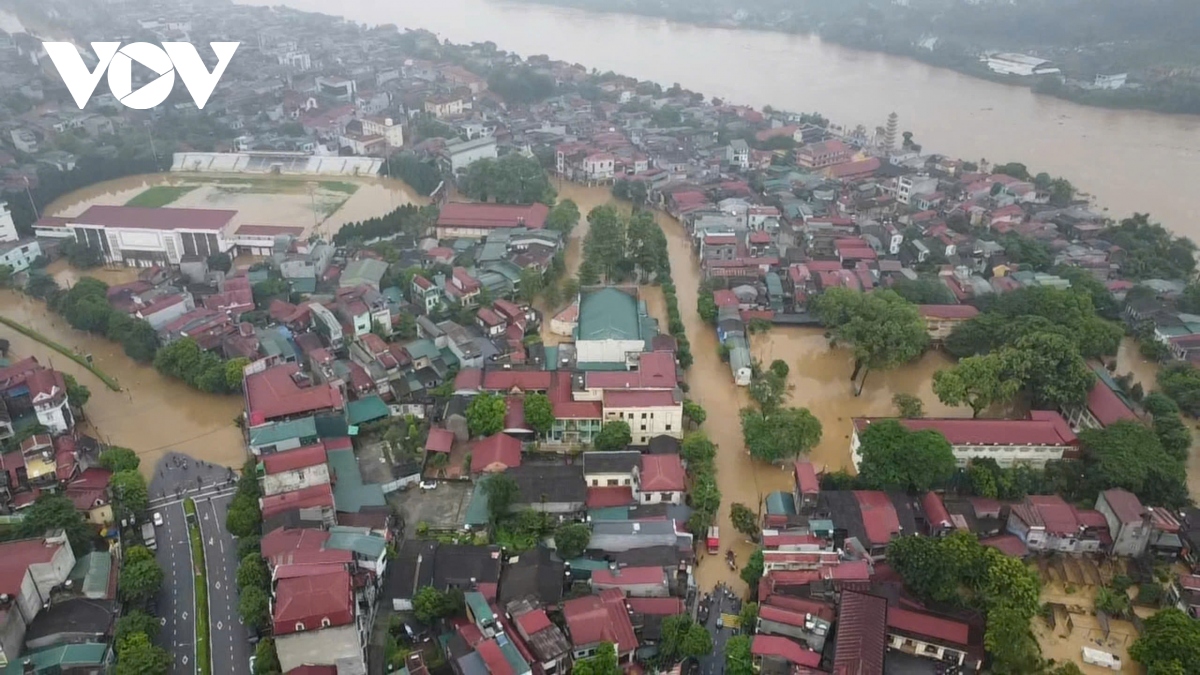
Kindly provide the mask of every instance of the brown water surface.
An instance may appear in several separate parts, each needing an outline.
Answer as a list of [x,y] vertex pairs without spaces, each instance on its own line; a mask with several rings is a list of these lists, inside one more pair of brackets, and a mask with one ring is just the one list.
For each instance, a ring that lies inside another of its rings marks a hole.
[[43,364],[72,375],[92,393],[84,411],[97,436],[104,442],[133,449],[142,459],[141,470],[149,477],[159,457],[168,451],[186,453],[196,458],[231,467],[240,467],[245,459],[244,443],[233,419],[242,411],[242,397],[234,395],[219,396],[201,393],[181,382],[161,375],[153,367],[138,364],[126,356],[118,344],[73,329],[40,302],[15,292],[0,290],[0,313],[32,328],[60,344],[92,356],[97,367],[118,380],[123,390],[115,393],[87,370],[57,352],[1,325],[0,335],[12,342],[12,359],[34,356]]

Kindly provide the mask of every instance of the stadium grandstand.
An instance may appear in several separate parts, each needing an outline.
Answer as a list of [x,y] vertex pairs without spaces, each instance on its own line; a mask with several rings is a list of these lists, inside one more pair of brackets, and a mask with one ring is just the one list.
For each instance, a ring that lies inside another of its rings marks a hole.
[[172,171],[177,172],[257,174],[264,175],[354,176],[374,176],[379,174],[383,160],[378,158],[362,157],[321,156],[295,152],[260,152],[226,153],[184,152],[174,154]]

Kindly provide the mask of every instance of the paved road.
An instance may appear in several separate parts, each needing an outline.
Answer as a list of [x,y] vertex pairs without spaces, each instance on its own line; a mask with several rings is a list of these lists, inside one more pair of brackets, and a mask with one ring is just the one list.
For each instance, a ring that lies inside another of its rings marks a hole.
[[186,519],[182,503],[174,503],[156,509],[163,516],[164,524],[156,529],[157,559],[164,572],[163,588],[158,597],[156,614],[162,624],[157,643],[172,654],[172,674],[181,675],[195,672],[194,634],[194,581]]
[[713,637],[714,647],[712,654],[700,660],[700,675],[723,675],[725,663],[725,643],[737,632],[727,626],[718,630],[716,624],[722,613],[736,615],[741,611],[742,600],[731,593],[724,592],[725,587],[720,585],[711,592],[711,599],[708,605],[709,609],[706,625]]
[[157,464],[149,488],[151,501],[168,501],[186,496],[188,491],[207,490],[231,486],[236,479],[236,474],[229,468],[197,460],[185,454],[171,452],[163,456]]
[[209,599],[210,640],[212,659],[212,673],[222,675],[250,675],[249,660],[254,648],[247,641],[248,634],[239,617],[236,572],[238,564],[236,539],[224,528],[226,514],[233,492],[200,498],[196,502],[206,559]]

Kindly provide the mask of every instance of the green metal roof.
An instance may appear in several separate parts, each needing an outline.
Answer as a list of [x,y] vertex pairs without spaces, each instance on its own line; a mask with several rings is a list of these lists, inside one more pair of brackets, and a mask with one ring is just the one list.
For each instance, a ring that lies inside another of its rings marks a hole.
[[482,527],[488,525],[489,521],[488,502],[488,498],[483,488],[486,481],[484,478],[475,483],[471,499],[466,510],[464,520],[464,524],[469,527]]
[[580,305],[578,328],[578,340],[634,340],[641,339],[641,329],[637,302],[634,297],[615,288],[605,288],[584,295]]
[[568,561],[572,570],[581,570],[594,571],[608,569],[608,563],[604,561],[581,557]]
[[336,438],[343,437],[348,435],[348,427],[345,418],[339,415],[333,414],[319,415],[315,417],[315,424],[316,434],[321,438]]
[[334,526],[329,529],[330,536],[325,545],[327,548],[352,551],[357,554],[369,559],[379,559],[386,547],[386,540],[381,536],[374,534],[367,528],[361,528],[341,526]]
[[26,664],[32,664],[34,673],[58,673],[65,669],[86,666],[101,666],[108,660],[109,646],[102,643],[82,643],[65,645],[31,652],[19,658],[10,660],[5,670],[8,675],[19,675],[24,672]]
[[792,515],[797,513],[793,493],[785,491],[777,491],[769,494],[765,501],[766,510],[768,514],[775,515]]
[[348,403],[346,407],[347,421],[350,425],[359,425],[371,421],[387,417],[390,413],[388,406],[377,394]]
[[420,339],[405,344],[404,348],[411,356],[414,360],[422,358],[436,359],[439,355],[439,350],[433,341],[426,339]]
[[495,615],[490,608],[486,599],[482,594],[476,591],[472,591],[464,594],[464,602],[472,617],[477,624],[484,624],[495,620]]
[[311,294],[316,291],[316,277],[296,277],[288,280],[291,291],[303,294]]
[[364,284],[377,286],[387,270],[387,264],[382,261],[368,258],[354,261],[348,264],[339,280],[339,284],[342,288]]
[[107,552],[96,551],[88,554],[79,559],[70,573],[69,578],[82,588],[83,595],[102,597],[106,594],[112,569],[112,555]]
[[588,516],[593,522],[598,521],[625,521],[629,519],[629,507],[606,507],[604,508],[592,509],[588,510]]
[[353,450],[333,450],[328,453],[328,463],[336,478],[333,482],[333,488],[335,504],[338,511],[358,513],[365,506],[383,506],[387,504],[380,484],[364,484]]
[[316,420],[312,416],[298,419],[274,423],[251,429],[249,433],[249,441],[252,446],[268,445],[296,438],[308,438],[317,436]]

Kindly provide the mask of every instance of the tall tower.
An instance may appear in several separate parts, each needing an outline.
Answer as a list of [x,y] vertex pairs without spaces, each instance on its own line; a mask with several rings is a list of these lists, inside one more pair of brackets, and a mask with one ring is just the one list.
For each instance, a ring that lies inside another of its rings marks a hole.
[[888,117],[885,129],[884,142],[884,146],[886,150],[893,150],[895,146],[898,128],[898,113],[892,112]]

